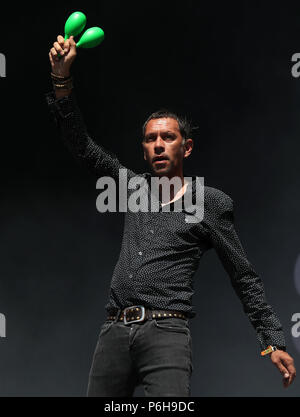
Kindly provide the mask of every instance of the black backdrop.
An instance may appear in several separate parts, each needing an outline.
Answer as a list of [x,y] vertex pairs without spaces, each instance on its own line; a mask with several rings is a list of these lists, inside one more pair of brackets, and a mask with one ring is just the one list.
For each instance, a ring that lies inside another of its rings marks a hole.
[[[299,363],[300,341],[291,335],[292,314],[300,311],[300,295],[296,290],[294,272],[300,246],[299,221],[300,83],[291,73],[291,56],[300,50],[300,4],[246,1],[235,2],[161,1],[126,2],[112,0],[97,2],[46,2],[34,5],[1,6],[0,52],[6,55],[7,77],[0,78],[1,96],[1,169],[2,173],[1,214],[0,310],[7,318],[7,337],[0,340],[0,396],[85,396],[88,374],[100,326],[105,318],[104,305],[107,299],[112,271],[119,253],[123,223],[123,214],[98,214],[95,205],[97,194],[94,178],[74,161],[63,145],[47,109],[44,94],[51,89],[48,53],[58,34],[63,34],[64,21],[73,11],[82,10],[88,17],[88,26],[101,26],[106,34],[105,43],[92,50],[80,50],[73,69],[77,97],[90,134],[106,147],[116,153],[124,164],[138,172],[147,170],[142,157],[141,125],[149,113],[166,106],[189,116],[199,128],[195,138],[195,148],[185,172],[205,177],[206,184],[223,190],[235,200],[236,227],[249,258],[263,279],[267,296],[284,325],[289,352]],[[240,303],[216,254],[212,251],[204,255],[195,279],[195,294],[193,301],[198,315],[191,322],[194,364],[192,396],[298,396],[299,380],[287,390],[282,389],[281,376],[268,359],[261,359],[255,333],[243,312]],[[140,386],[135,395],[144,395]]]

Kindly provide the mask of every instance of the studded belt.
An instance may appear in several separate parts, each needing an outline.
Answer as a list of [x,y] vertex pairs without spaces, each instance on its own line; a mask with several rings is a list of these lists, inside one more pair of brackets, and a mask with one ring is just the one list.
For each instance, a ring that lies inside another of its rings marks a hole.
[[130,306],[122,310],[118,310],[117,315],[114,316],[109,314],[108,319],[111,320],[115,320],[118,315],[118,321],[122,321],[126,324],[138,322],[142,322],[150,319],[175,317],[180,318],[187,319],[186,315],[180,311],[160,310],[155,310],[147,309],[143,306]]

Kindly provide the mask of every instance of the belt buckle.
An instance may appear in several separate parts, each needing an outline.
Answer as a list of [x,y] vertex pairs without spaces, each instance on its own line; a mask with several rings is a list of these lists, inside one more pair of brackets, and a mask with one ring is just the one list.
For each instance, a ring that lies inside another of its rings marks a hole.
[[[145,307],[143,306],[132,306],[124,309],[124,325],[133,323],[142,322],[145,318]],[[135,309],[133,308],[140,308],[142,312],[142,316],[141,318],[137,320],[127,321],[126,314],[127,314],[127,310],[131,309]]]

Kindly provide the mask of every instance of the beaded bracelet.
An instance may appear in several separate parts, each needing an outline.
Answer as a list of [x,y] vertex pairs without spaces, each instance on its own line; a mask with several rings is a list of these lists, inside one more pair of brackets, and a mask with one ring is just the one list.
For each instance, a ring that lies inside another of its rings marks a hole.
[[59,90],[70,90],[74,88],[73,84],[64,85],[54,84],[53,83],[53,87],[56,91],[56,89]]
[[54,74],[51,72],[52,83],[55,90],[56,89],[61,89],[70,90],[74,87],[73,84],[73,78],[72,76],[66,77],[58,76]]
[[65,83],[53,82],[53,84],[52,82],[54,89],[64,89],[69,90],[73,88],[74,87],[73,84],[72,80],[68,81],[70,82]]
[[59,76],[51,72],[51,78],[53,79],[60,80],[64,81],[62,80],[68,80],[72,78],[72,76],[71,75],[67,77]]

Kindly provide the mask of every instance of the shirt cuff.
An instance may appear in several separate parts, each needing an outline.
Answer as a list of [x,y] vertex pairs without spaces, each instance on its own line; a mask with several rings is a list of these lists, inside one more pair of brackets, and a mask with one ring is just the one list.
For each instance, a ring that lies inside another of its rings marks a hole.
[[286,346],[277,346],[275,345],[278,350],[286,351],[287,350]]
[[57,116],[59,116],[64,119],[69,117],[70,116],[74,113],[75,103],[75,96],[73,90],[70,95],[62,97],[57,99],[54,91],[52,91],[45,94],[46,101],[49,107],[51,112],[52,112],[56,122],[57,122]]
[[262,351],[268,348],[268,346],[275,346],[279,349],[282,350],[286,350],[286,342],[285,337],[283,331],[273,330],[266,330],[262,332],[261,332],[258,337],[260,342],[261,351]]

